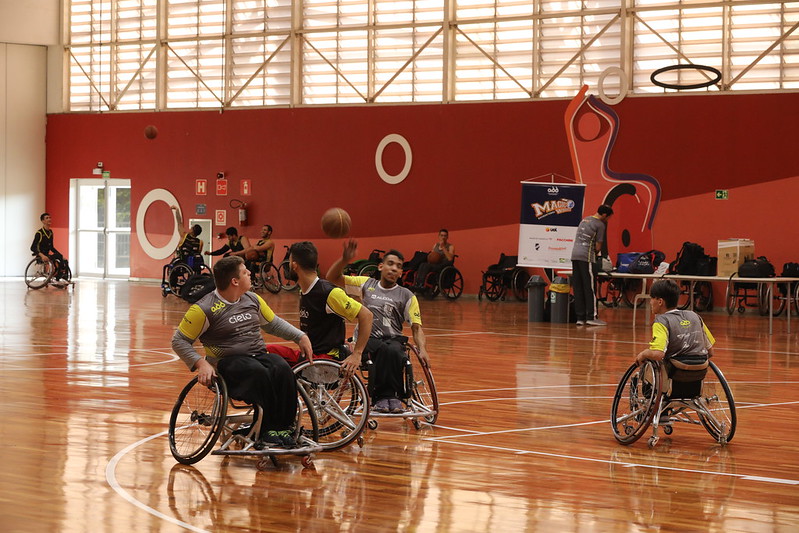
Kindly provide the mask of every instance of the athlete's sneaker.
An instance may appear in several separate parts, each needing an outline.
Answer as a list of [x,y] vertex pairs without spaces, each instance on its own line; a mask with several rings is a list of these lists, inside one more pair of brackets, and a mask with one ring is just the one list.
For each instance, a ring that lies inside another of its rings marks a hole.
[[577,326],[584,326],[586,322],[583,320],[577,320],[576,323]]
[[280,440],[283,447],[292,447],[296,446],[296,442],[294,438],[293,430],[279,430],[274,432]]
[[388,413],[391,409],[390,400],[386,398],[378,400],[373,407],[373,411],[380,413]]
[[594,326],[606,326],[607,324],[608,323],[599,319],[591,319],[593,320],[588,320],[585,325]]
[[405,411],[404,405],[403,405],[402,401],[396,398],[392,398],[388,400],[389,407],[390,413],[401,413]]

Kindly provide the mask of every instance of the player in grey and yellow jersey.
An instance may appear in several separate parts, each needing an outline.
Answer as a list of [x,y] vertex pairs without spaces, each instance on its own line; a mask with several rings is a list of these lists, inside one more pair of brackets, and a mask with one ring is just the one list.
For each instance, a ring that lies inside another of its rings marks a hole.
[[427,352],[418,301],[413,292],[397,284],[401,276],[404,258],[397,250],[388,250],[379,263],[380,281],[364,276],[343,276],[343,268],[356,256],[357,242],[351,239],[345,243],[342,256],[328,270],[327,279],[337,285],[344,287],[347,293],[361,298],[362,304],[372,312],[373,318],[371,333],[363,353],[375,364],[369,376],[369,391],[374,403],[374,410],[378,412],[402,412],[404,408],[400,399],[404,391],[403,375],[406,359],[404,347],[407,337],[402,336],[404,322],[410,323],[414,340],[424,364],[429,364],[429,356]]
[[[296,342],[305,356],[312,360],[311,344],[307,335],[276,315],[261,297],[251,291],[251,276],[240,256],[229,256],[218,261],[213,268],[216,290],[203,297],[186,312],[172,339],[172,348],[190,369],[198,371],[198,382],[208,386],[217,371],[225,379],[230,397],[262,407],[265,417],[261,429],[260,440],[271,444],[290,445],[291,426],[295,420],[297,405],[296,383],[292,370],[283,358],[268,351],[260,330],[283,339]],[[205,357],[201,356],[192,345],[199,338],[205,349]]]

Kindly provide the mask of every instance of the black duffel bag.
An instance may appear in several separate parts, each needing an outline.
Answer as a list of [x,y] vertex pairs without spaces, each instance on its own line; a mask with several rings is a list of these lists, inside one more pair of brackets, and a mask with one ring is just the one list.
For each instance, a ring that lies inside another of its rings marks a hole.
[[782,272],[780,277],[792,277],[799,278],[799,263],[793,262],[789,262],[784,264]]
[[773,264],[764,256],[760,256],[755,259],[745,260],[745,262],[739,266],[738,275],[743,278],[762,278],[775,277],[776,273]]

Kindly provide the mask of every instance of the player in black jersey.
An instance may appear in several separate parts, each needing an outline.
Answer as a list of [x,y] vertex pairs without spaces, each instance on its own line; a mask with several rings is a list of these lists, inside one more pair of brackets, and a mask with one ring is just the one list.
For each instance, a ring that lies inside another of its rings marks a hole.
[[61,286],[67,285],[68,282],[64,279],[67,262],[59,251],[55,248],[53,243],[54,235],[51,226],[52,222],[51,215],[47,212],[40,214],[40,220],[43,226],[36,233],[30,248],[33,254],[41,260],[45,262],[53,261],[56,268],[54,276],[54,284]]

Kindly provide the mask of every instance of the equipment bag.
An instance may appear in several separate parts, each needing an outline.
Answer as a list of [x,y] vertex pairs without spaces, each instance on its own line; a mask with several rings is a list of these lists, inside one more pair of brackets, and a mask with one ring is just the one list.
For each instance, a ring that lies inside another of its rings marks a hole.
[[653,255],[649,252],[638,254],[638,256],[629,264],[629,272],[635,274],[652,274],[655,270],[653,263]]
[[699,244],[685,241],[674,261],[670,264],[669,274],[694,275],[709,275],[704,273],[699,273],[703,266],[699,263],[709,257],[705,253],[703,247]]
[[799,263],[793,262],[789,262],[784,264],[782,272],[780,277],[799,277]]
[[215,285],[214,278],[207,274],[195,274],[188,278],[181,288],[179,296],[190,303],[195,303],[201,299],[201,298],[215,289]]
[[739,277],[756,278],[760,278],[775,277],[775,271],[774,267],[764,255],[752,260],[746,260],[744,263],[740,265],[738,273]]
[[630,272],[629,268],[632,261],[636,259],[641,253],[635,252],[631,253],[621,253],[617,254],[616,271],[619,273],[628,273]]

